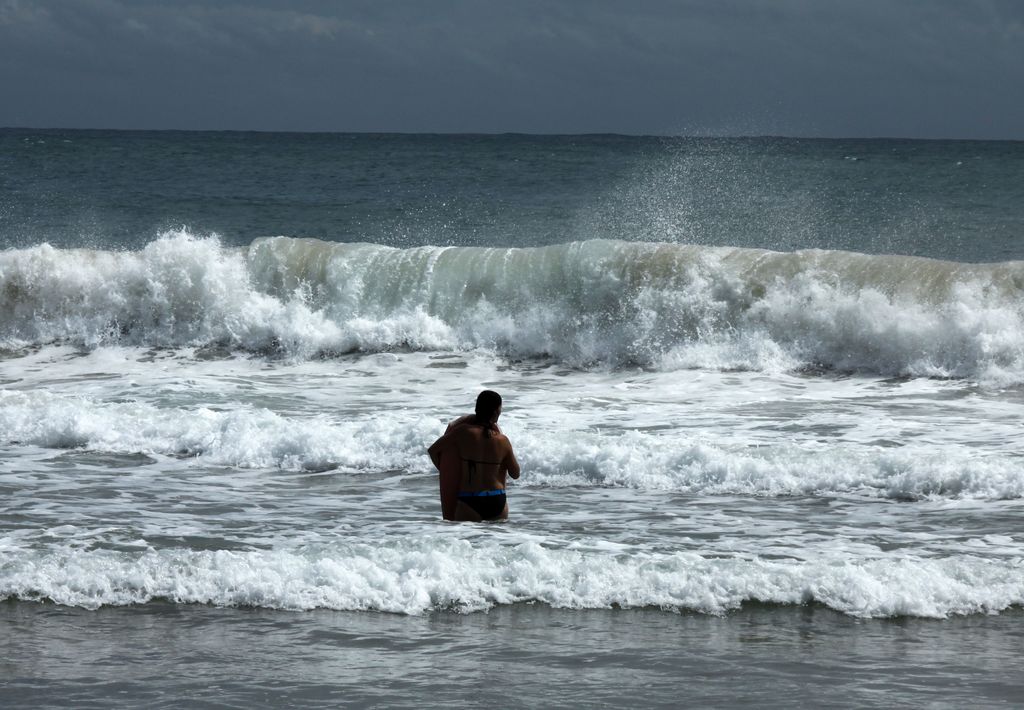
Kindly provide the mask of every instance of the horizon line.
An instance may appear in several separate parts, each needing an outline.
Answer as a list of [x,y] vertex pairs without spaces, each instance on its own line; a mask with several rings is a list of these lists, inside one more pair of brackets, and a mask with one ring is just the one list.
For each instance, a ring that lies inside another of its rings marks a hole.
[[597,137],[663,139],[737,139],[887,141],[951,141],[978,142],[1024,142],[1024,138],[924,137],[917,137],[893,135],[859,136],[833,136],[782,134],[763,134],[745,133],[741,134],[671,133],[627,133],[600,131],[591,131],[575,133],[553,132],[499,131],[464,131],[328,130],[304,130],[300,129],[280,130],[269,129],[167,128],[113,128],[50,126],[45,127],[9,125],[0,127],[0,131],[69,131],[92,132],[159,133],[229,133],[252,134],[320,135],[409,136],[440,137],[525,137],[548,138]]

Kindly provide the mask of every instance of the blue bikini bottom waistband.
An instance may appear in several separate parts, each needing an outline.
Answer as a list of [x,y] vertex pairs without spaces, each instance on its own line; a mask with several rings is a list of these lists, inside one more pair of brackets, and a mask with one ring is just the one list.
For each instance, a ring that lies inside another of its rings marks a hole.
[[491,490],[486,490],[470,492],[465,492],[459,491],[458,498],[471,497],[489,496],[506,495],[506,490],[504,489],[495,489]]

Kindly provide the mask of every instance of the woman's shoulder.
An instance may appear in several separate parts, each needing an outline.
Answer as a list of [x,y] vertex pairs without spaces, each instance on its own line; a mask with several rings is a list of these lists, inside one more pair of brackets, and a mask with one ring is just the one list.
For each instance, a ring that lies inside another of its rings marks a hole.
[[473,415],[463,415],[452,421],[448,425],[446,431],[451,432],[472,423],[473,419]]

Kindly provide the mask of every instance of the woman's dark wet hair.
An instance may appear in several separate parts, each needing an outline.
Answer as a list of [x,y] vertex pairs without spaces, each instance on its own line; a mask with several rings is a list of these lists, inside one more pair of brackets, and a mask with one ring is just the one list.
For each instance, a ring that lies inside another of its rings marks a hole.
[[502,407],[502,398],[497,392],[490,390],[484,390],[477,396],[475,407],[475,422],[483,427],[485,435],[489,437],[495,429],[495,425],[493,421],[495,413]]

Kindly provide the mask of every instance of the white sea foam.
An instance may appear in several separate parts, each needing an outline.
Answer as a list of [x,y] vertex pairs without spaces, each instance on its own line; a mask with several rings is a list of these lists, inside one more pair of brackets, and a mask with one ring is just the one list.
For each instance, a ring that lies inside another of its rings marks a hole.
[[92,347],[113,343],[175,347],[213,345],[250,351],[276,351],[299,358],[350,351],[493,349],[512,358],[550,356],[577,367],[635,364],[658,369],[693,368],[781,371],[810,366],[885,374],[969,378],[997,385],[1024,383],[1024,263],[972,265],[917,258],[814,251],[781,253],[758,250],[607,241],[589,241],[542,248],[504,249],[419,247],[412,249],[283,238],[260,239],[240,251],[183,232],[169,233],[138,252],[60,250],[45,246],[0,252],[0,343],[9,348],[61,341]]
[[524,542],[505,545],[440,536],[420,536],[382,544],[341,543],[316,548],[234,551],[171,549],[119,552],[96,549],[29,551],[4,545],[0,565],[0,599],[46,600],[85,608],[143,603],[156,599],[230,606],[239,605],[299,610],[320,608],[417,614],[436,609],[475,611],[518,602],[539,602],[560,608],[652,607],[718,614],[751,602],[792,605],[815,602],[858,617],[915,616],[940,618],[955,614],[994,613],[1024,603],[1024,563],[1019,559],[993,561],[968,555],[937,559],[894,554],[854,559],[840,554],[813,560],[762,559],[755,557],[707,557],[694,553],[659,554],[636,551],[607,552],[574,550]]
[[424,442],[441,427],[437,421],[403,421],[393,417],[340,422],[323,415],[293,420],[265,409],[246,407],[221,412],[206,408],[162,408],[137,402],[95,403],[87,398],[56,395],[46,392],[24,393],[0,391],[0,435],[4,441],[50,448],[77,448],[116,453],[138,453],[202,457],[205,464],[241,467],[267,467],[294,470],[317,470],[339,468],[352,471],[403,468],[415,457],[424,459]]
[[997,456],[982,458],[957,447],[911,445],[898,450],[837,444],[827,449],[781,443],[763,447],[727,446],[710,440],[694,441],[680,437],[631,432],[620,436],[578,435],[552,446],[544,435],[523,434],[517,439],[531,468],[531,483],[559,486],[598,485],[709,494],[788,495],[809,495],[853,492],[899,499],[916,499],[934,496],[995,499],[1024,497],[1024,475],[1018,458]]
[[[520,485],[560,487],[617,487],[711,495],[732,494],[763,496],[854,494],[897,499],[945,498],[1010,499],[1024,497],[1024,471],[1017,456],[991,452],[984,456],[961,446],[912,441],[897,449],[838,442],[826,449],[812,442],[781,441],[753,447],[743,443],[716,440],[686,432],[611,430],[552,437],[549,431],[526,429],[514,435],[521,463],[528,474]],[[208,408],[160,407],[141,402],[98,402],[88,397],[0,390],[0,442],[52,448],[79,448],[110,453],[136,453],[197,457],[203,465],[310,470],[338,469],[349,472],[395,470],[424,473],[429,467],[424,448],[443,430],[443,421],[411,412],[383,412],[346,419],[324,415],[293,417],[250,406],[218,411]]]

